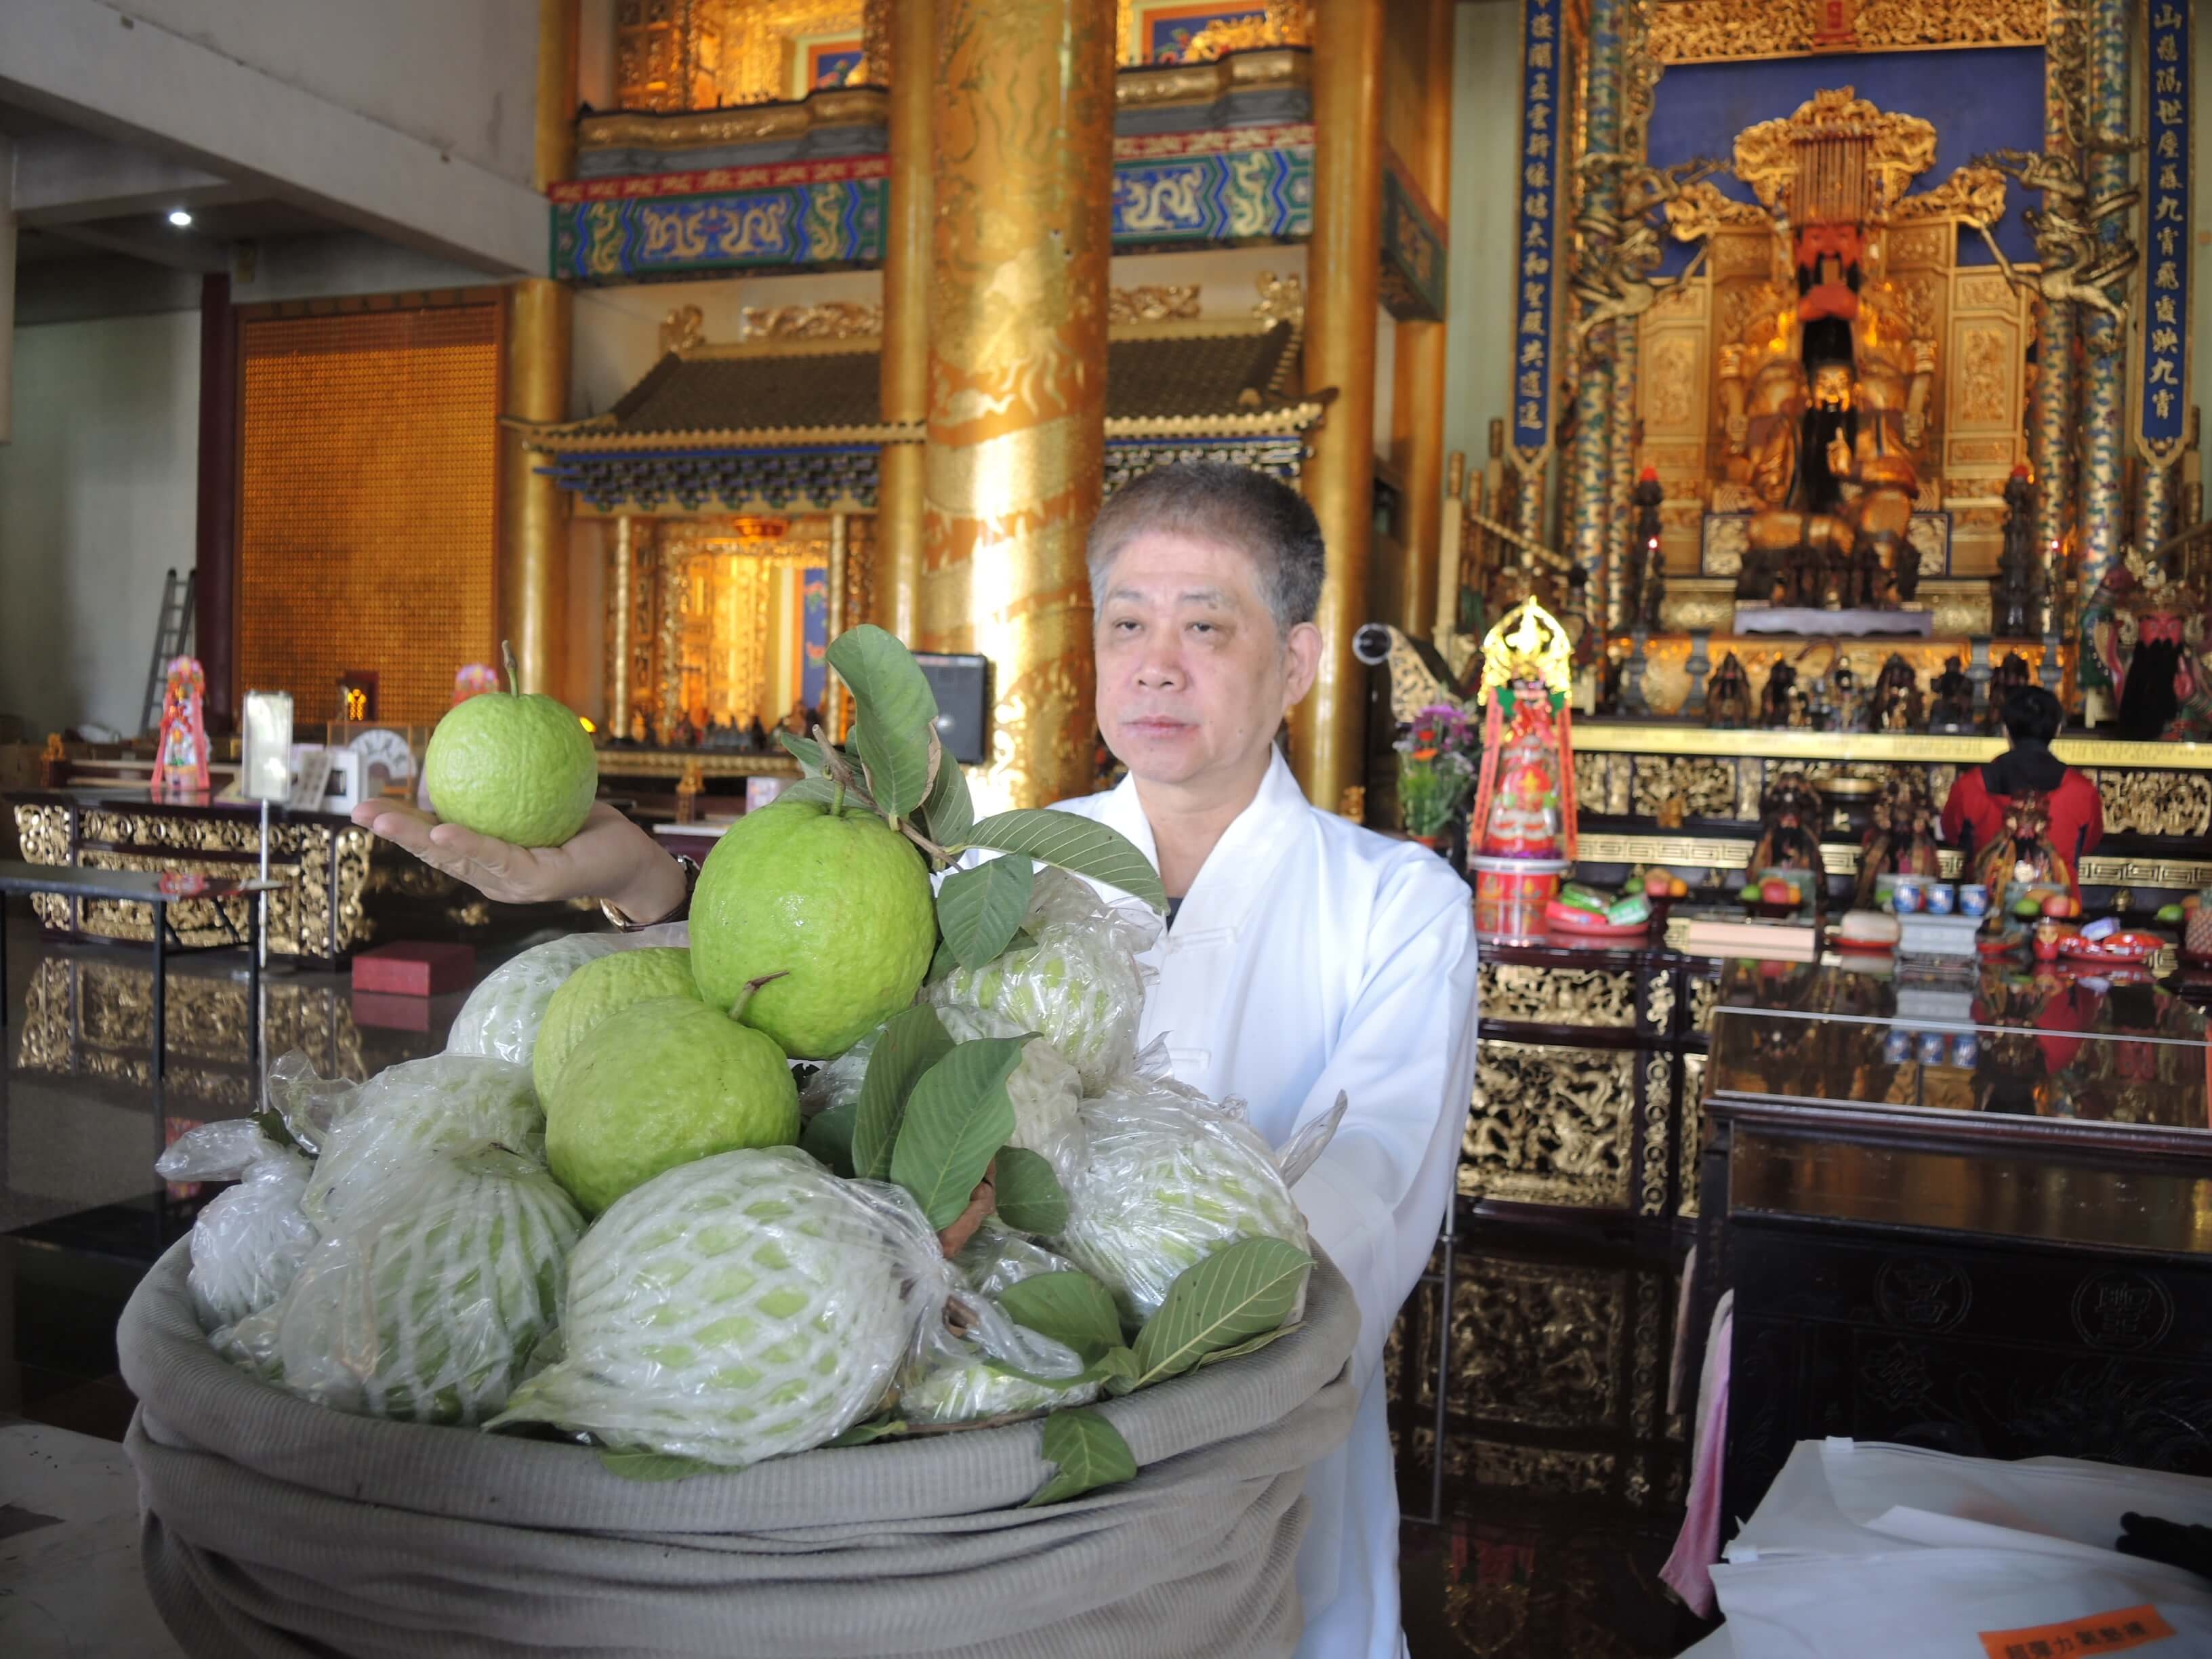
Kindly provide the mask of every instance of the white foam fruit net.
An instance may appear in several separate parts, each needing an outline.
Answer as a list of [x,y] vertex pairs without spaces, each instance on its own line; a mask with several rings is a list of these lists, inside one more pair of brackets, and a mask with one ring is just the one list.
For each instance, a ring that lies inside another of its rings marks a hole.
[[449,1053],[392,1066],[369,1080],[329,1127],[301,1206],[309,1218],[325,1229],[345,1220],[348,1212],[392,1176],[439,1154],[477,1143],[493,1143],[538,1163],[544,1157],[544,1122],[527,1065]]
[[925,1322],[938,1322],[951,1279],[925,1217],[901,1188],[835,1178],[795,1147],[721,1153],[665,1172],[626,1194],[600,1217],[571,1257],[562,1314],[562,1357],[521,1385],[500,1423],[540,1421],[591,1435],[611,1448],[659,1452],[734,1467],[821,1444],[873,1411]]

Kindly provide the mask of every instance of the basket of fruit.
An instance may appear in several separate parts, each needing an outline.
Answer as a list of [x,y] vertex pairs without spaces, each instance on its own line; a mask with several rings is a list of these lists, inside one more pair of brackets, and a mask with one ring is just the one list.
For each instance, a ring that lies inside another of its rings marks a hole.
[[562,939],[522,953],[482,982],[457,1017],[447,1051],[357,1081],[320,1079],[295,1054],[271,1066],[264,1114],[191,1131],[158,1166],[170,1180],[235,1179],[139,1286],[118,1332],[123,1371],[141,1401],[127,1444],[141,1480],[146,1571],[157,1607],[193,1655],[726,1654],[811,1659],[879,1654],[1288,1653],[1301,1626],[1293,1573],[1304,1470],[1348,1432],[1358,1310],[1342,1279],[1311,1246],[1290,1188],[1334,1127],[1325,1117],[1278,1154],[1248,1127],[1237,1105],[1199,1097],[1136,1046],[1153,923],[1079,876],[1158,905],[1158,875],[1128,842],[1088,819],[1030,811],[975,822],[957,768],[938,761],[927,685],[890,636],[862,629],[831,647],[861,720],[848,747],[794,744],[811,775],[725,836],[699,878],[689,927]]

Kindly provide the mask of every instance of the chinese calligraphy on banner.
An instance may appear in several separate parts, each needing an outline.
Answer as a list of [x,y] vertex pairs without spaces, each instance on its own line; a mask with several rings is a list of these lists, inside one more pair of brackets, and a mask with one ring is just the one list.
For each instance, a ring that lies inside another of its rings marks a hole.
[[2185,441],[2190,240],[2189,204],[2191,58],[2189,9],[2185,0],[2153,0],[2148,27],[2148,163],[2141,401],[2138,428],[2144,453],[2156,464],[2168,463],[2178,455]]
[[1524,37],[1516,320],[1514,357],[1513,447],[1527,457],[1539,455],[1551,445],[1553,380],[1553,272],[1559,164],[1567,150],[1559,110],[1564,65],[1561,55],[1561,0],[1525,0]]

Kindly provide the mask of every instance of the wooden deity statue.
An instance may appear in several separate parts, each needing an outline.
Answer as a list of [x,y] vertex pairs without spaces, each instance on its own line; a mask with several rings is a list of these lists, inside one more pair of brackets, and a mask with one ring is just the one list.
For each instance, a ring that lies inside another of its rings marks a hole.
[[1799,685],[1796,666],[1787,660],[1778,660],[1772,667],[1760,699],[1759,725],[1771,728],[1804,727],[1809,722],[1809,702],[1806,693]]
[[1943,669],[1930,685],[1932,698],[1927,728],[1935,732],[1958,733],[1971,732],[1974,722],[1972,684],[1958,656],[1946,656]]
[[2207,594],[2198,584],[2176,579],[2163,561],[2131,550],[2100,584],[2083,611],[2084,629],[2100,665],[2117,693],[2120,736],[2138,740],[2202,740],[2212,737],[2212,685],[2207,682],[2201,656],[2212,628]]
[[1878,876],[1903,874],[1934,878],[1940,872],[1936,831],[1937,811],[1918,773],[1899,770],[1884,783],[1873,805],[1863,843],[1855,894],[1855,905],[1861,909],[1874,908]]
[[1997,574],[1993,584],[1993,632],[2000,638],[2027,638],[2038,632],[2039,566],[2034,543],[2035,491],[2026,466],[2015,466],[2004,489],[2007,514]]
[[1865,716],[1867,696],[1847,657],[1840,651],[1836,652],[1826,674],[1826,699],[1832,712],[1832,730],[1848,731],[1858,730]]
[[1572,681],[1572,643],[1565,628],[1531,598],[1511,608],[1490,631],[1482,646],[1482,676],[1476,699],[1485,708],[1481,763],[1470,827],[1474,854],[1483,858],[1574,859],[1577,824],[1569,708]]
[[1921,729],[1923,722],[1923,700],[1917,679],[1909,662],[1901,654],[1893,653],[1883,665],[1873,690],[1869,729],[1879,732],[1911,732]]
[[1818,830],[1824,816],[1820,795],[1808,778],[1800,773],[1783,773],[1769,785],[1760,799],[1761,832],[1746,870],[1754,881],[1773,872],[1803,872],[1808,876],[1807,885],[1817,914],[1825,908],[1825,868]]
[[158,732],[151,788],[156,797],[205,795],[210,790],[210,751],[204,719],[204,672],[196,658],[179,656],[167,665],[163,710]]
[[1630,624],[1652,634],[1661,631],[1666,587],[1662,550],[1663,489],[1654,469],[1646,467],[1631,495],[1631,503],[1636,508],[1635,521],[1628,541],[1629,577],[1626,597]]
[[1739,658],[1733,653],[1727,653],[1708,685],[1706,701],[1706,724],[1715,729],[1736,730],[1751,724],[1752,700],[1748,678]]

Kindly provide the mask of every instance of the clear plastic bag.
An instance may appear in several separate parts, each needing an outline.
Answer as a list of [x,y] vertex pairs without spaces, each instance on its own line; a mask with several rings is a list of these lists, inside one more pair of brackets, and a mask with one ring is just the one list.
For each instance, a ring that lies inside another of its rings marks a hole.
[[844,1054],[818,1066],[801,1089],[802,1112],[810,1116],[820,1112],[858,1102],[870,1057],[883,1030],[879,1027],[863,1037]]
[[240,1183],[215,1196],[201,1211],[192,1227],[188,1288],[204,1330],[215,1332],[271,1306],[284,1292],[319,1236],[300,1206],[313,1169],[307,1159],[275,1142],[251,1119],[204,1124],[187,1132],[157,1160],[155,1171],[167,1182],[234,1181]]
[[1079,879],[1055,870],[1040,869],[1026,924],[1036,943],[1018,945],[976,969],[957,969],[931,987],[931,998],[941,1008],[963,1004],[989,1011],[1046,1037],[1078,1073],[1086,1093],[1096,1090],[1133,1065],[1145,998],[1152,974],[1138,959],[1158,939],[1158,927],[1125,907],[1109,904]]
[[944,1304],[956,1281],[925,1216],[902,1188],[836,1178],[795,1147],[719,1153],[667,1171],[623,1195],[599,1218],[571,1257],[562,1310],[562,1358],[523,1383],[496,1425],[544,1421],[617,1449],[653,1451],[735,1468],[822,1444],[874,1412],[902,1364],[942,1326]]
[[[1036,1152],[1049,1161],[1063,1187],[1075,1177],[1085,1157],[1085,1143],[1079,1113],[1082,1084],[1078,1072],[1046,1038],[1030,1042],[1006,1085],[1015,1118],[1015,1131],[1007,1144]],[[940,1006],[938,1012],[948,1034],[958,1043],[981,1038],[1020,1036],[1025,1029],[1002,1014],[955,1002]]]
[[331,1124],[302,1204],[307,1217],[326,1231],[344,1223],[349,1212],[374,1200],[377,1189],[418,1163],[474,1143],[494,1143],[542,1165],[545,1124],[527,1066],[488,1058],[444,1054],[391,1066],[359,1087],[351,1104]]
[[688,925],[676,922],[630,933],[579,933],[564,936],[521,952],[488,975],[471,994],[449,1028],[447,1054],[487,1056],[526,1066],[532,1060],[538,1034],[552,994],[568,976],[586,962],[618,951],[647,946],[687,946]]
[[472,1425],[499,1412],[555,1318],[564,1261],[585,1228],[580,1212],[540,1164],[503,1148],[478,1142],[410,1164],[374,1188],[313,1250],[276,1304],[216,1337],[217,1347],[292,1392],[337,1410],[410,1421]]
[[1097,1383],[1054,1386],[1079,1376],[1085,1368],[1081,1358],[1063,1344],[1018,1325],[994,1301],[1008,1286],[1038,1274],[1069,1269],[1072,1264],[994,1221],[987,1221],[952,1261],[963,1288],[946,1323],[963,1328],[925,1341],[902,1373],[898,1415],[913,1423],[943,1425],[991,1419],[1091,1402],[1099,1395]]
[[357,1079],[320,1078],[306,1053],[294,1048],[279,1056],[270,1064],[264,1089],[264,1106],[278,1115],[295,1146],[311,1157],[319,1156],[337,1122],[353,1109],[362,1085]]
[[1157,1310],[1176,1277],[1220,1247],[1243,1237],[1273,1237],[1305,1249],[1309,1243],[1302,1216],[1279,1171],[1273,1151],[1238,1116],[1194,1098],[1183,1085],[1123,1077],[1105,1097],[1085,1103],[1081,1113],[1090,1144],[1090,1158],[1069,1189],[1070,1218],[1060,1243],[1072,1259],[1113,1290],[1127,1322],[1138,1325]]

